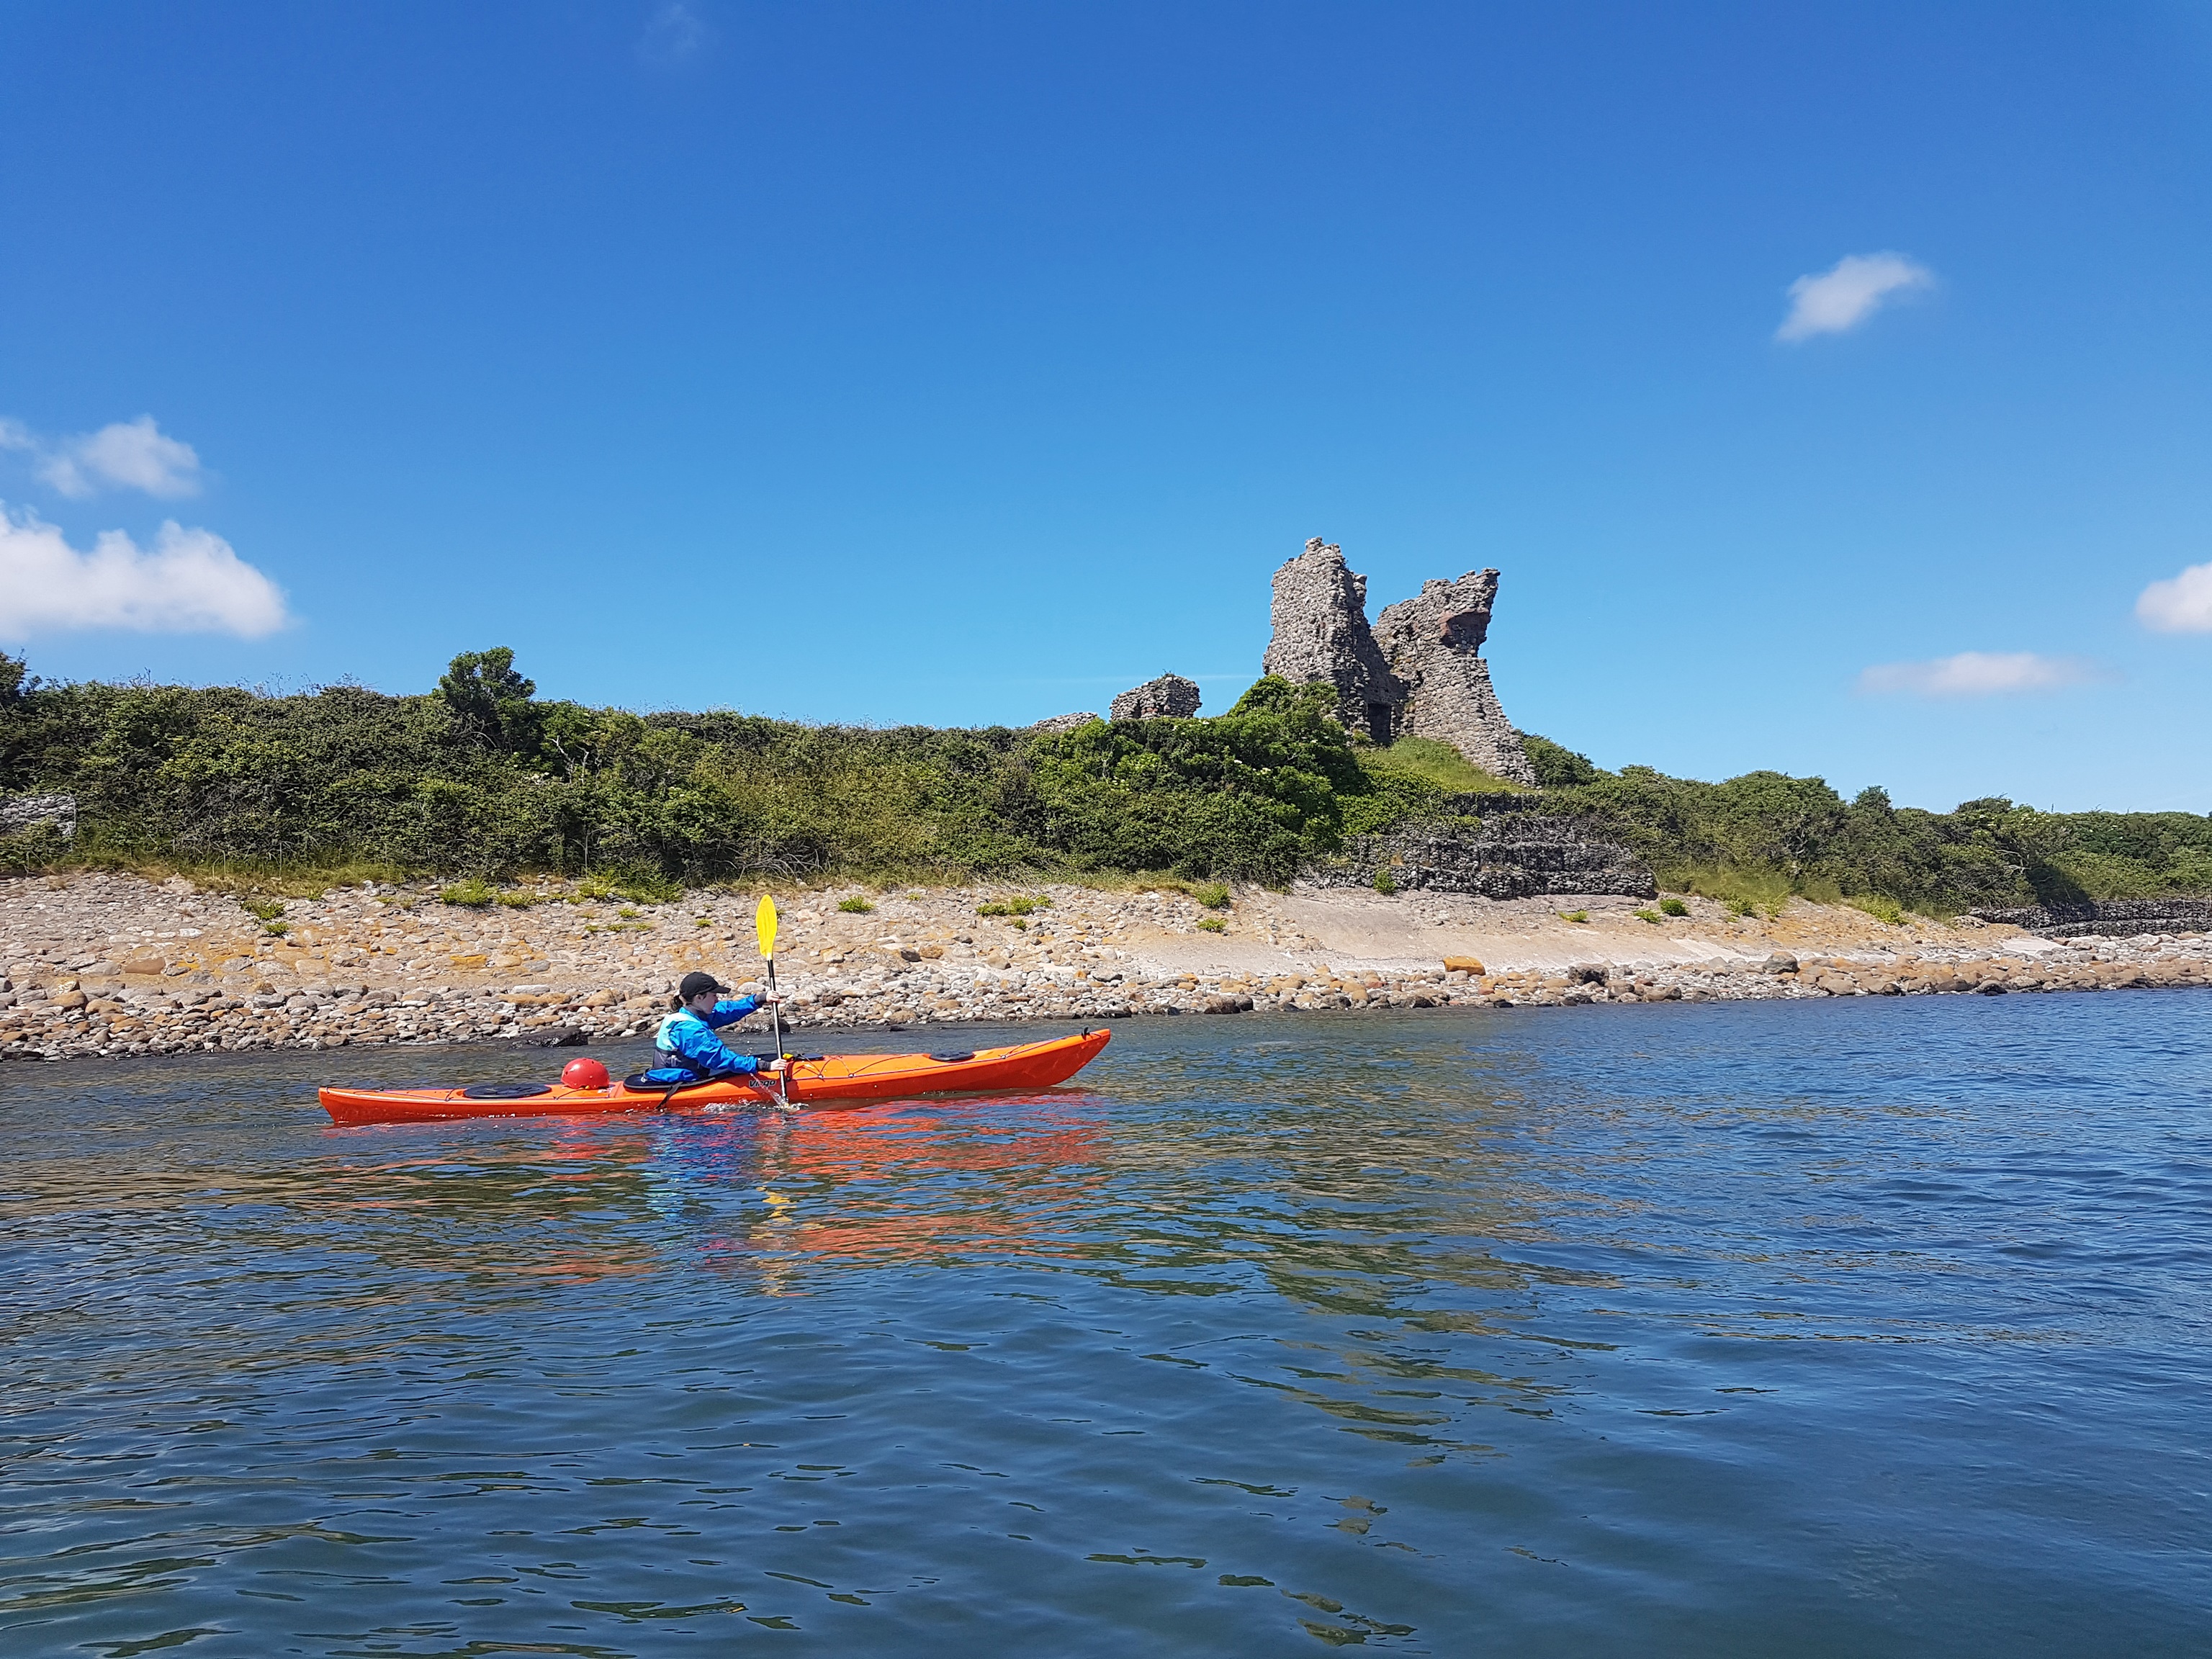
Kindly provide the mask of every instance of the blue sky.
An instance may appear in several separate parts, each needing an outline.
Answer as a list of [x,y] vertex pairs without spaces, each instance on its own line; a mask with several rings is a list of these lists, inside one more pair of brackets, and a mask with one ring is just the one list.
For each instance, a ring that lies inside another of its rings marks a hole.
[[1771,766],[1937,807],[1990,792],[2057,807],[2212,806],[2212,6],[878,4],[137,5],[18,0],[1,11],[0,637],[50,676],[424,689],[456,650],[511,643],[544,693],[643,708],[721,705],[810,720],[1014,724],[1085,706],[1167,669],[1199,678],[1216,713],[1258,672],[1272,570],[1315,534],[1341,544],[1378,609],[1431,576],[1503,570],[1489,658],[1510,715],[1598,759],[1713,778]]

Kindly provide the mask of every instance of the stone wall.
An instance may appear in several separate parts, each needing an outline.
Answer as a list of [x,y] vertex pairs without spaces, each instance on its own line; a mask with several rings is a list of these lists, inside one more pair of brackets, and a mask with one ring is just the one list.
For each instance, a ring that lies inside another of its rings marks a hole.
[[1476,766],[1508,781],[1534,786],[1536,778],[1518,737],[1502,710],[1480,649],[1486,637],[1498,581],[1496,569],[1469,572],[1455,580],[1431,580],[1418,596],[1388,607],[1372,629],[1365,617],[1366,578],[1348,569],[1339,546],[1314,538],[1273,577],[1272,640],[1262,664],[1264,672],[1296,684],[1327,682],[1338,690],[1340,723],[1382,744],[1411,735],[1449,743]]
[[1984,921],[2009,924],[2050,939],[2100,936],[2124,939],[2144,934],[2212,933],[2212,900],[2171,898],[2148,900],[2089,901],[2075,904],[1978,911],[1971,913]]
[[74,838],[77,826],[77,802],[70,793],[21,795],[0,799],[0,836],[23,834],[43,828],[49,828],[65,840]]
[[1656,898],[1653,872],[1596,819],[1533,811],[1535,803],[1506,794],[1450,797],[1449,817],[1401,825],[1379,836],[1353,838],[1340,858],[1316,866],[1306,873],[1314,884],[1325,887],[1372,886],[1379,872],[1387,869],[1396,889],[1466,894],[1496,900],[1574,895]]

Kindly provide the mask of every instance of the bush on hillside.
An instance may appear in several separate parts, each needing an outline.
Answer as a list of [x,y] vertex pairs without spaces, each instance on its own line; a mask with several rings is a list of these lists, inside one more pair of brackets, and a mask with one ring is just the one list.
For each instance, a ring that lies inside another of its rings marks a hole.
[[1519,735],[1540,788],[1568,787],[1595,781],[1601,774],[1586,756],[1569,750],[1545,737],[1520,732]]
[[[0,874],[91,860],[240,870],[424,872],[486,884],[525,871],[577,877],[574,893],[665,902],[684,882],[834,875],[1016,876],[1052,871],[1170,872],[1186,882],[1286,882],[1307,860],[1407,821],[1467,811],[1468,775],[1419,744],[1374,748],[1334,724],[1334,688],[1262,678],[1219,719],[1097,721],[1072,732],[810,726],[725,712],[649,714],[543,701],[505,647],[460,654],[432,693],[396,697],[349,685],[274,697],[240,689],[43,683],[19,659],[0,654],[0,792],[65,791],[77,797],[80,831],[73,846],[48,829],[0,838]],[[1946,914],[1972,907],[2212,891],[2212,819],[2185,813],[2044,813],[1998,797],[1966,802],[1946,814],[1896,806],[1877,788],[1844,802],[1823,780],[1762,771],[1711,784],[1633,766],[1609,773],[1546,738],[1524,736],[1549,811],[1587,814],[1650,862],[1665,886],[1771,904],[1777,891]]]

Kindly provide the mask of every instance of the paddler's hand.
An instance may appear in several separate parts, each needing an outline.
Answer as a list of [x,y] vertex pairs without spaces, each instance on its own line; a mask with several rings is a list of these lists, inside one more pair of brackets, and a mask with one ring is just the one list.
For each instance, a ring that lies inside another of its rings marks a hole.
[[788,1058],[780,1057],[767,1064],[763,1069],[771,1073],[781,1074],[787,1073],[792,1067]]

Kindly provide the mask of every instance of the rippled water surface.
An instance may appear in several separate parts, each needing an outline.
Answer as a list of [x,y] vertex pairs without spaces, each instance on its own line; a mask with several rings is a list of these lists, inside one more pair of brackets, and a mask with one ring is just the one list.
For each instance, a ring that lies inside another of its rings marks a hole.
[[0,1652],[204,1655],[1291,1653],[1338,1644],[1435,1654],[2204,1653],[2212,1644],[2212,994],[2180,992],[1333,1018],[1184,1019],[1127,1025],[1079,1085],[1032,1097],[911,1103],[836,1115],[332,1128],[312,1102],[315,1080],[527,1078],[544,1056],[447,1050],[8,1069],[0,1084],[5,1423],[0,1423]]

